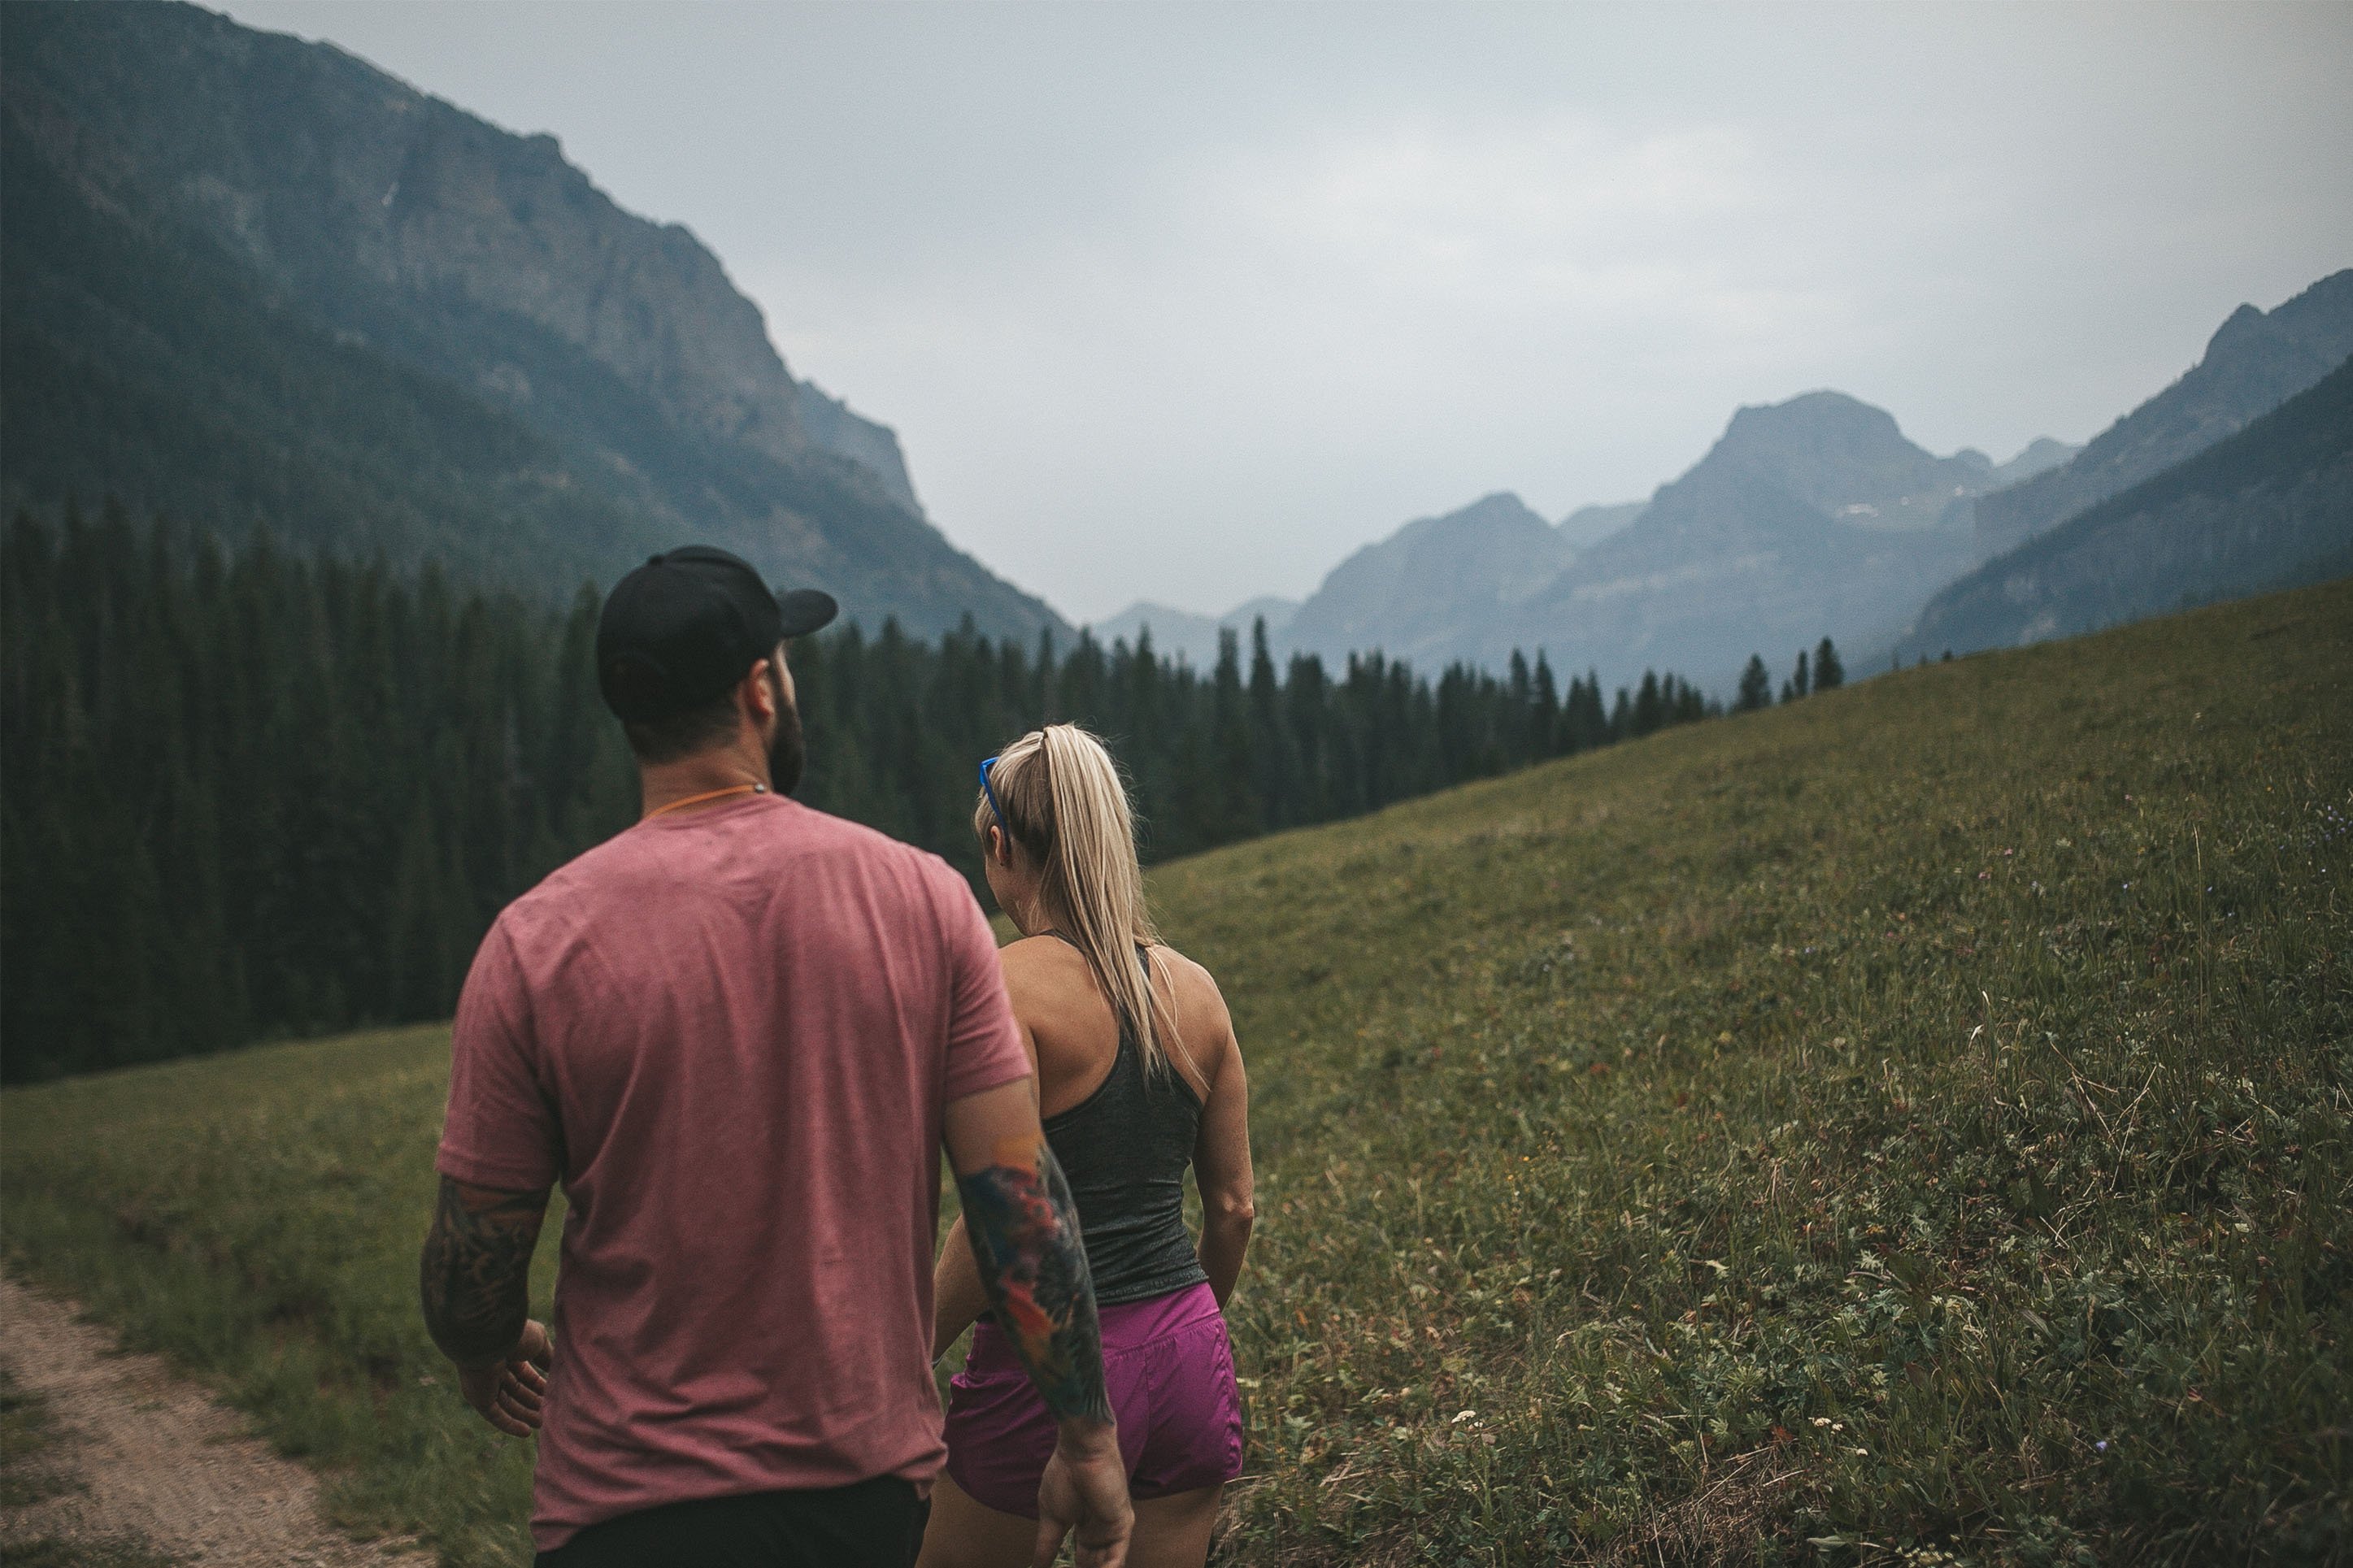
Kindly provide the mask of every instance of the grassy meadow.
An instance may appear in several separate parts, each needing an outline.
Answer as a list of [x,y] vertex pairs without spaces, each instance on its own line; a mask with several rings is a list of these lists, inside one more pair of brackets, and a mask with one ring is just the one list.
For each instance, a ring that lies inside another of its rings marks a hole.
[[[1692,726],[1337,825],[1241,845],[1159,868],[1153,888],[1170,936],[1222,979],[1252,1065],[1260,1234],[1232,1314],[1251,1432],[1219,1559],[1267,1564],[2334,1563],[2353,1555],[2353,584],[2337,584],[2026,650],[1912,669],[1767,712]],[[422,1531],[453,1564],[522,1562],[527,1456],[461,1412],[413,1309],[414,1249],[428,1213],[447,1037],[430,1028],[280,1047],[9,1092],[0,1160],[7,1262],[203,1374],[329,1475],[331,1510],[358,1530]]]

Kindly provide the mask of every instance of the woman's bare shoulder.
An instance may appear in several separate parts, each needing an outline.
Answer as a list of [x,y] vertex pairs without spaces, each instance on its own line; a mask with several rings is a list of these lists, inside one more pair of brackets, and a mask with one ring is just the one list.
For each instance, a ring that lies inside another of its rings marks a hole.
[[[1212,1055],[1220,1057],[1232,1047],[1233,1032],[1229,1011],[1216,980],[1206,967],[1164,943],[1155,950],[1155,956],[1163,960],[1176,1005],[1179,1029],[1189,1042],[1198,1037]],[[1214,1074],[1214,1066],[1206,1060],[1202,1065]]]
[[1040,934],[1018,937],[998,949],[1000,962],[1009,966],[1017,964],[1032,964],[1055,953],[1073,952],[1066,942],[1051,934]]
[[1018,1005],[1025,998],[1039,1002],[1050,1002],[1075,986],[1083,993],[1093,990],[1084,958],[1067,942],[1052,935],[1041,934],[1018,940],[998,950],[1000,964],[1008,989]]

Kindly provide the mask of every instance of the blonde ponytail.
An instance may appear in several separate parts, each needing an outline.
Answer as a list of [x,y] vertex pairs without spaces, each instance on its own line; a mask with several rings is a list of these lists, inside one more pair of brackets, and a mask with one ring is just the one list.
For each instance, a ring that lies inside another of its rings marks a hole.
[[[1003,749],[990,776],[1006,834],[1039,871],[1039,911],[1071,942],[1087,962],[1122,1025],[1134,1033],[1147,1071],[1163,1069],[1172,1046],[1197,1079],[1199,1075],[1173,1025],[1173,1000],[1145,899],[1129,800],[1116,766],[1100,739],[1071,724],[1055,724],[1032,731]],[[990,826],[1000,826],[986,793],[976,803],[974,828],[986,847]]]

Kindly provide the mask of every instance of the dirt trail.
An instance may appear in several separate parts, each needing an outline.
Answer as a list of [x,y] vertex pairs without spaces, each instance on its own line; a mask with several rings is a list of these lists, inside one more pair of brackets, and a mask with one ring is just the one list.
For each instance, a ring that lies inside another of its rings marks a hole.
[[248,1435],[245,1420],[150,1354],[120,1354],[112,1333],[76,1321],[72,1309],[0,1277],[0,1356],[25,1389],[45,1395],[63,1436],[47,1458],[84,1488],[26,1507],[0,1510],[0,1548],[48,1537],[89,1543],[130,1536],[177,1563],[210,1568],[428,1568],[433,1559],[416,1550],[355,1543],[329,1527],[319,1514],[317,1479]]

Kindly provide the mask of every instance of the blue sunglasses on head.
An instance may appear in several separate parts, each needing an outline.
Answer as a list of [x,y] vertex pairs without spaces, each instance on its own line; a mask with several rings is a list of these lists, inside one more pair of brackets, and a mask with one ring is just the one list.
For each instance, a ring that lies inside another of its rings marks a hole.
[[979,779],[992,813],[1000,830],[1005,834],[1009,844],[1014,837],[990,780],[991,770],[999,759],[994,755],[979,763]]

